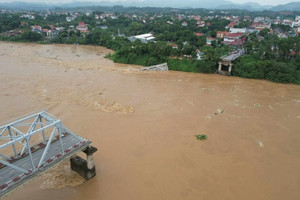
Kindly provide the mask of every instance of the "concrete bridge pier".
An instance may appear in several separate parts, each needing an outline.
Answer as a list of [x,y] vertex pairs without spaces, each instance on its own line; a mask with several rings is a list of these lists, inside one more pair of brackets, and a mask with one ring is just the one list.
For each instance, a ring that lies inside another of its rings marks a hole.
[[218,62],[219,66],[218,67],[218,72],[222,71],[222,62]]
[[90,170],[95,170],[95,167],[93,157],[93,153],[94,153],[98,150],[94,147],[90,146],[88,147],[82,152],[86,153],[87,159],[87,168]]
[[[218,64],[219,64],[217,73],[223,75],[225,75],[230,76],[231,74],[233,64],[230,62],[218,62]],[[223,65],[228,66],[228,71],[222,70],[222,67]]]
[[91,179],[92,178],[96,175],[95,164],[94,165],[93,155],[97,150],[98,149],[92,146],[88,146],[87,148],[82,151],[86,154],[87,160],[85,160],[82,158],[78,156],[73,157],[70,159],[71,169],[79,174],[87,180]]
[[232,65],[234,64],[230,63],[229,66],[228,71],[231,75],[232,68]]

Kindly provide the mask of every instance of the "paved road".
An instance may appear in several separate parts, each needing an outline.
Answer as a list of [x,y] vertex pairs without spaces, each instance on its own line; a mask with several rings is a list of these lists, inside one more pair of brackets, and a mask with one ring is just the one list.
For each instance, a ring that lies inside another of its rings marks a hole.
[[[10,167],[7,166],[0,169],[0,186],[15,178],[23,173],[14,169]],[[61,148],[59,139],[51,144],[46,155],[44,159],[44,161],[46,161],[54,156],[58,155],[57,154],[61,153]],[[69,134],[62,138],[64,149],[69,149],[67,148],[72,147],[75,145],[80,141],[72,135],[70,134]],[[18,166],[24,169],[28,170],[32,169],[32,165],[29,154],[28,156],[14,162],[13,164]],[[32,153],[32,154],[34,161],[34,165],[37,166],[43,153],[44,148]],[[68,152],[71,153],[73,152]],[[1,194],[1,189],[0,192]]]
[[225,57],[222,58],[222,60],[227,61],[233,61],[242,55],[238,54],[232,54],[230,55],[229,55]]

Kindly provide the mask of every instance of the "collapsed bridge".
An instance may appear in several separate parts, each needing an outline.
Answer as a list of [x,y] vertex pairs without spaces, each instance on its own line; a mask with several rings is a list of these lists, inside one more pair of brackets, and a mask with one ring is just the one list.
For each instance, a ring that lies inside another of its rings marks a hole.
[[[61,121],[54,116],[42,110],[41,112],[24,116],[13,121],[7,122],[3,125],[0,125],[0,197],[21,186],[28,181],[45,171],[52,168],[59,163],[70,158],[72,170],[76,171],[86,179],[89,179],[96,175],[93,159],[93,153],[97,151],[96,147],[91,146],[91,141],[85,139],[77,135],[63,125]],[[87,156],[87,161],[78,156],[75,155],[81,151],[83,151]]]

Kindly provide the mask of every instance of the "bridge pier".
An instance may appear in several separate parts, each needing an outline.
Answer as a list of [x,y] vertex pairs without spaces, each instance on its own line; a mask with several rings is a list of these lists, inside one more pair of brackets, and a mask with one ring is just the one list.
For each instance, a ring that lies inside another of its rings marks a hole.
[[222,71],[222,62],[218,62],[219,66],[218,68],[218,72]]
[[231,63],[230,62],[228,71],[230,74],[231,75],[232,68],[233,64]]
[[87,159],[85,160],[79,156],[73,157],[70,159],[71,169],[79,174],[87,180],[88,180],[94,177],[96,174],[95,166],[93,158],[93,152],[94,154],[97,150],[98,149],[92,146],[89,146],[83,151],[86,155]]
[[[218,62],[218,64],[219,64],[217,73],[223,75],[225,75],[230,76],[231,74],[233,64],[230,62]],[[228,71],[224,70],[222,70],[222,67],[223,65],[228,66]]]

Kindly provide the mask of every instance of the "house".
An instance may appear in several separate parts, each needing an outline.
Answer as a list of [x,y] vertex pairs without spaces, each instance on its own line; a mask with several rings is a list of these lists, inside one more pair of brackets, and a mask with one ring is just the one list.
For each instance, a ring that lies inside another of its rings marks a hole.
[[[296,55],[296,51],[292,49],[290,51],[290,56],[293,57]],[[297,54],[300,55],[300,51],[299,50]]]
[[232,46],[239,47],[243,46],[245,43],[245,39],[246,41],[245,37],[232,36],[228,38],[227,38],[225,42],[225,36],[224,39],[223,43],[226,45]]
[[230,33],[225,36],[224,37],[224,43],[228,43],[233,42],[239,40],[242,36],[244,34],[240,33]]
[[198,26],[196,27],[201,28],[205,27],[205,23],[201,24],[196,25]]
[[244,45],[244,41],[242,40],[236,40],[236,41],[229,43],[228,44],[228,45],[233,46],[237,48],[238,47],[240,47]]
[[82,33],[90,32],[88,30],[88,24],[86,24],[83,22],[79,22],[78,26],[76,26],[76,30],[78,30]]
[[26,18],[30,20],[34,20],[35,18],[35,16],[30,14],[23,14],[25,15],[21,15],[20,18]]
[[202,28],[205,27],[206,24],[205,21],[197,21],[197,26],[198,28]]
[[279,38],[288,38],[288,35],[286,33],[280,32],[276,34]]
[[21,33],[16,30],[12,30],[5,32],[0,35],[7,36],[15,36],[19,34],[19,33]]
[[266,19],[263,17],[258,16],[260,17],[255,17],[254,20],[255,24],[257,22],[262,22]]
[[52,37],[55,37],[59,35],[59,33],[63,30],[55,30],[53,31],[52,32]]
[[226,35],[230,33],[226,31],[217,31],[217,38],[220,39],[224,38],[225,34]]
[[154,34],[149,33],[147,34],[145,34],[133,36],[129,37],[128,39],[132,42],[136,41],[138,38],[142,43],[153,42],[154,42],[155,38],[153,35]]
[[202,60],[204,56],[204,53],[199,50],[197,50],[196,53],[196,59],[198,60]]
[[281,23],[281,21],[277,19],[275,19],[272,21],[272,25],[273,24],[277,25]]
[[198,37],[205,35],[203,33],[199,33],[195,32],[194,35]]
[[24,27],[22,26],[27,26],[29,24],[26,22],[21,22],[21,26]]
[[46,34],[47,34],[47,38],[53,38],[53,31],[52,30],[48,30]]
[[42,32],[46,34],[48,34],[46,33],[50,30],[46,29],[42,29]]
[[114,20],[118,19],[118,17],[114,15],[111,15],[110,18]]
[[99,27],[103,30],[109,29],[108,28],[108,26],[104,25],[103,25]]
[[252,21],[252,20],[251,16],[244,16],[243,22],[244,21]]
[[206,43],[207,45],[211,45],[213,41],[217,41],[217,39],[212,37],[207,37],[206,39]]
[[184,27],[186,27],[188,25],[186,21],[184,21],[184,23],[183,21],[181,25]]
[[257,31],[259,31],[254,28],[246,28],[246,33],[249,34],[257,32]]
[[55,29],[60,32],[64,30],[66,28],[62,27],[56,27]]
[[35,26],[31,26],[31,31],[34,32],[41,34],[42,34],[42,27],[37,25],[33,25]]
[[70,22],[75,18],[71,17],[66,17],[66,21],[69,22]]
[[170,43],[172,44],[168,44],[174,49],[178,49],[178,45],[176,44]]
[[230,28],[229,32],[232,33],[241,33],[245,34],[246,32],[246,28]]
[[234,27],[235,23],[233,20],[231,23],[230,21],[230,25],[229,23],[225,28],[229,29]]
[[200,17],[198,16],[194,16],[193,19],[198,21],[199,19],[200,21]]
[[300,20],[298,21],[294,21],[293,20],[292,27],[296,27],[300,26]]
[[270,29],[271,27],[271,23],[261,23],[256,22],[252,23],[250,27],[253,28],[257,29],[255,30]]
[[292,20],[284,19],[282,22],[283,25],[287,25],[291,27],[293,27],[293,21]]

